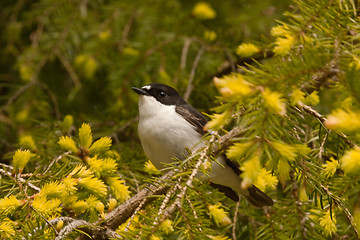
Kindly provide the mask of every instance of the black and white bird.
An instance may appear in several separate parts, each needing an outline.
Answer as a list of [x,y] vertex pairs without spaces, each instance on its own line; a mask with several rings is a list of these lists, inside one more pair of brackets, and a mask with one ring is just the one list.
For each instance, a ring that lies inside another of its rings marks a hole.
[[[153,83],[139,88],[132,88],[139,96],[139,116],[138,131],[140,139],[144,152],[157,169],[162,169],[167,164],[172,162],[174,157],[182,159],[189,154],[186,148],[192,150],[202,144],[202,136],[206,133],[203,128],[207,121],[202,114],[189,104],[178,94],[176,90],[166,85],[157,83]],[[234,201],[238,201],[240,196],[244,197],[256,207],[260,207],[273,205],[272,199],[260,190],[254,186],[244,189],[240,186],[242,181],[240,174],[241,172],[237,164],[231,161],[224,156],[220,156],[217,160],[212,163],[211,170],[208,177],[211,186],[216,188]]]

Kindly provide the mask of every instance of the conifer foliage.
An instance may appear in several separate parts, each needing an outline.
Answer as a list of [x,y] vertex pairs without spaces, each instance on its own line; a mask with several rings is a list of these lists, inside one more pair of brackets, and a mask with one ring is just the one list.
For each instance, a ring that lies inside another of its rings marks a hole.
[[[172,0],[140,1],[27,1],[2,1],[0,29],[1,33],[0,89],[0,239],[7,239],[233,239],[358,239],[360,235],[360,81],[359,2],[351,0],[260,1],[178,1]],[[141,86],[151,82],[160,82],[173,86],[196,108],[209,113],[207,144],[182,161],[174,160],[163,173],[144,157],[136,134],[137,96],[131,93],[131,86]],[[242,198],[237,204],[196,176],[211,171],[211,165],[221,153],[240,165],[243,189],[253,184],[273,198],[274,206],[257,209]]]

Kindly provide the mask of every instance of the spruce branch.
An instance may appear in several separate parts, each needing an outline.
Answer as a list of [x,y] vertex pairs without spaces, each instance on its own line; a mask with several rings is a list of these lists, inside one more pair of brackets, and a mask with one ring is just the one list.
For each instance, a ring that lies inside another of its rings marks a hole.
[[233,220],[232,233],[232,238],[233,240],[237,240],[236,233],[236,224],[237,222],[239,209],[240,205],[240,201],[239,200],[236,204],[235,209]]
[[359,235],[360,236],[356,226],[355,220],[350,211],[346,206],[342,199],[336,195],[329,191],[329,189],[320,183],[319,184],[321,188],[334,202],[336,204],[341,208],[349,222],[353,230],[356,235],[357,239],[359,239]]
[[[28,181],[23,178],[19,176],[18,175],[15,179],[12,175],[11,172],[5,171],[4,169],[0,169],[0,174],[4,176],[6,176],[10,178],[15,182],[19,181],[19,185],[21,183],[25,183],[27,186],[31,188],[37,192],[41,191],[40,190],[40,188],[34,185]],[[12,171],[13,167],[2,163],[0,163],[0,166],[6,167]]]
[[320,89],[328,80],[334,77],[340,72],[338,68],[336,67],[334,62],[331,62],[328,64],[320,71],[312,77],[312,82],[311,84],[304,87],[303,86],[303,90],[309,94]]
[[[324,123],[326,120],[326,118],[315,110],[309,106],[305,105],[302,105],[301,107],[304,111],[318,119],[321,123]],[[340,132],[336,132],[347,144],[353,148],[358,146],[349,139],[344,133]],[[328,131],[330,131],[329,129]]]
[[[83,220],[77,220],[71,221],[71,219],[64,219],[69,224],[61,230],[55,240],[60,240],[65,238],[69,234],[76,229],[80,229],[90,235],[97,238],[95,239],[107,239],[115,236],[114,230],[120,225],[125,222],[143,208],[147,206],[159,196],[167,193],[169,189],[168,181],[174,176],[175,171],[170,171],[158,179],[158,180],[142,190],[112,211],[106,215],[105,220],[101,219],[93,224]],[[215,140],[215,135],[213,135],[210,141],[207,145],[201,152],[201,156],[188,179],[185,186],[181,188],[181,191],[177,197],[173,205],[169,207],[163,217],[167,214],[172,213],[177,208],[181,211],[181,203],[189,186],[191,186],[192,182],[202,163],[207,159],[209,155],[218,155],[222,150],[230,145],[233,138],[239,136],[242,132],[239,128],[235,128],[230,131],[218,139],[217,144],[213,144]],[[54,221],[62,220],[60,218]],[[196,212],[194,212],[194,216],[196,216]]]

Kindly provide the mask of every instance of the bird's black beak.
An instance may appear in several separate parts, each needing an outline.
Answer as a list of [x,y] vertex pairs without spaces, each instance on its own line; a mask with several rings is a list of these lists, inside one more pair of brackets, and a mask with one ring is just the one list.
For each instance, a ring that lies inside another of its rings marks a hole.
[[134,87],[132,87],[132,90],[136,92],[137,94],[142,95],[149,95],[149,93],[142,89]]

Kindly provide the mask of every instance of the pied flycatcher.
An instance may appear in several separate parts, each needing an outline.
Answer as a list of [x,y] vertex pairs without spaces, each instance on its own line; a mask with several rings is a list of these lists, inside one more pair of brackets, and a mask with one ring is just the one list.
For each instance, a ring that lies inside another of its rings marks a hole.
[[[188,154],[186,148],[193,150],[202,143],[202,136],[206,133],[203,128],[207,121],[202,114],[190,105],[178,94],[176,90],[166,85],[157,83],[153,83],[140,88],[132,88],[139,96],[139,112],[140,116],[139,120],[138,129],[140,140],[145,153],[156,168],[161,169],[168,163],[173,162],[172,158],[184,159]],[[237,163],[231,161],[223,155],[213,162],[209,176],[210,185],[216,188],[234,201],[238,201],[240,196],[244,196],[247,200],[255,206],[260,207],[273,205],[272,199],[253,185],[246,189],[241,188],[241,177],[239,176],[241,172]]]

